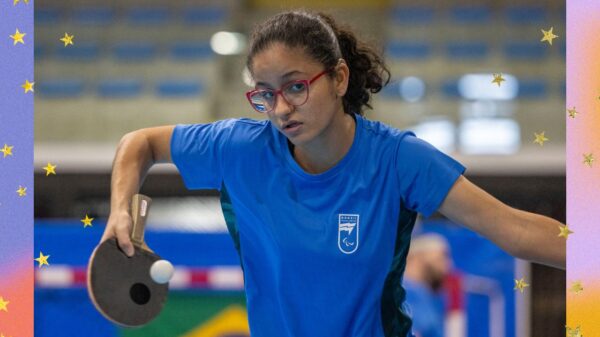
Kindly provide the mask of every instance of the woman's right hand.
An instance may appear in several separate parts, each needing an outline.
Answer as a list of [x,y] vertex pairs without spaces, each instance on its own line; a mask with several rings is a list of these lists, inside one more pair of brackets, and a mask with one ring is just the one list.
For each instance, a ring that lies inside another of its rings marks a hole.
[[132,225],[132,218],[128,211],[119,211],[115,212],[111,212],[103,235],[101,239],[101,243],[111,238],[116,237],[119,248],[129,257],[133,256],[134,252],[134,248],[130,236]]
[[170,125],[141,129],[130,132],[122,137],[116,150],[111,179],[111,210],[105,231],[100,242],[116,237],[119,248],[130,258],[134,253],[134,247],[130,238],[133,222],[129,209],[132,196],[139,192],[143,180],[151,166],[157,163],[164,163],[171,162],[170,141],[175,125]]

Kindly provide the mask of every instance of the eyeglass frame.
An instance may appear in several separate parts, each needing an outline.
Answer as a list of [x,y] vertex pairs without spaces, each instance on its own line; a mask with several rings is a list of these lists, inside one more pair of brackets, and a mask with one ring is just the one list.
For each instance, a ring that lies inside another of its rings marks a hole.
[[[334,68],[330,68],[324,70],[316,75],[310,80],[305,79],[301,80],[295,80],[289,81],[285,83],[278,89],[254,89],[246,92],[246,97],[253,109],[259,113],[267,113],[273,111],[278,103],[277,96],[280,95],[287,104],[295,107],[300,106],[304,104],[308,101],[309,97],[310,89],[310,85],[325,74],[332,71]],[[306,100],[300,104],[292,104],[288,102],[283,93],[282,87],[283,88],[293,83],[302,83],[306,85],[307,94],[306,95]],[[273,105],[270,110],[263,111],[259,111],[252,102],[251,96],[258,92],[265,92],[263,91],[274,92],[274,101]]]

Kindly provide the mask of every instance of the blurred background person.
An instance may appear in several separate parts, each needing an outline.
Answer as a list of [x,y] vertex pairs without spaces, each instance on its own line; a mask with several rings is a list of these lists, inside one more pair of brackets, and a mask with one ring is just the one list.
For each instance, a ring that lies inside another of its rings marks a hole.
[[413,319],[413,332],[420,337],[466,337],[464,315],[461,305],[463,301],[459,277],[452,269],[453,265],[448,242],[442,235],[434,233],[419,234],[412,238],[403,281],[407,294],[406,301],[411,310]]

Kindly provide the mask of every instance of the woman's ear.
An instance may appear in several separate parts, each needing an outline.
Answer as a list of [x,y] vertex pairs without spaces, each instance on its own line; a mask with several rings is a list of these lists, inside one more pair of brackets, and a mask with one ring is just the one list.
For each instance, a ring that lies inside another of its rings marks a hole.
[[349,68],[344,59],[339,59],[338,63],[335,68],[334,85],[335,83],[335,92],[338,97],[344,96],[348,88],[350,72]]

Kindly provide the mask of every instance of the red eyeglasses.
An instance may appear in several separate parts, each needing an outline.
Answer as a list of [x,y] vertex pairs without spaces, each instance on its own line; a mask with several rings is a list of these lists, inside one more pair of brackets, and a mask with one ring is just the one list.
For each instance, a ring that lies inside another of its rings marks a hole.
[[297,80],[291,81],[285,84],[279,89],[257,89],[249,91],[246,94],[248,101],[255,110],[260,113],[266,113],[272,111],[275,107],[277,103],[277,96],[280,94],[287,103],[293,106],[299,106],[304,104],[308,100],[309,94],[309,86],[320,77],[330,71],[329,69],[321,72],[309,80]]

